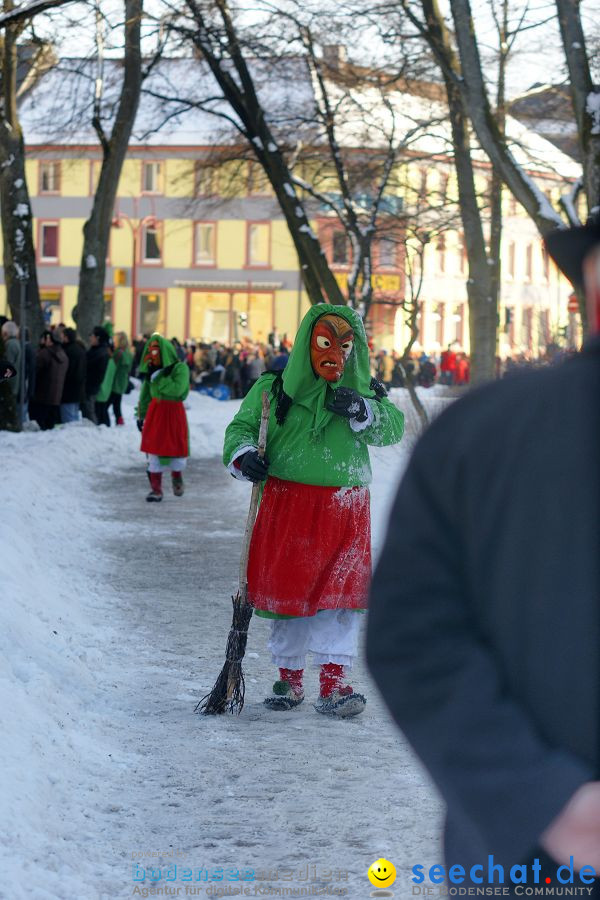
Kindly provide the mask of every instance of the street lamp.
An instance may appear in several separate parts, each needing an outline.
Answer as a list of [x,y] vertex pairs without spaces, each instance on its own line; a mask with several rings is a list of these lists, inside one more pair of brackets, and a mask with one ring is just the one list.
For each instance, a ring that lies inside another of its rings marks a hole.
[[140,219],[136,219],[135,222],[126,214],[117,211],[111,222],[111,226],[115,228],[122,228],[125,221],[128,224],[132,234],[133,248],[131,271],[132,305],[131,331],[132,341],[135,340],[137,331],[137,316],[138,312],[137,297],[137,258],[138,238],[144,227],[149,226],[155,229],[157,222],[155,215],[148,215]]

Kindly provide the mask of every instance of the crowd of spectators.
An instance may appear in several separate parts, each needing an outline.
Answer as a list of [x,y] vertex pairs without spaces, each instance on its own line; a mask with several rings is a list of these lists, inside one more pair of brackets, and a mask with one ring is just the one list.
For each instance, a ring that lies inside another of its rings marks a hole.
[[[93,329],[86,348],[74,329],[61,324],[49,327],[41,335],[36,349],[25,335],[25,364],[24,417],[36,421],[42,430],[53,428],[55,424],[73,422],[83,417],[97,424],[124,425],[121,404],[122,396],[133,388],[131,377],[138,375],[143,352],[149,335],[140,335],[131,345],[125,332],[114,334],[111,322]],[[218,341],[208,342],[189,340],[182,344],[174,337],[171,341],[180,360],[189,366],[191,388],[224,398],[242,399],[264,372],[278,372],[284,370],[292,345],[286,335],[280,338],[273,333],[265,343],[243,338],[230,346]],[[405,360],[396,351],[376,350],[370,342],[371,374],[388,388],[414,386],[430,387],[437,383],[450,387],[463,387],[470,383],[470,365],[468,355],[452,345],[437,355],[414,350]],[[17,324],[0,315],[0,355],[17,370],[17,377],[0,386],[0,428],[17,427],[21,371],[21,341]],[[521,353],[505,360],[497,359],[496,376],[500,378],[524,367],[537,367],[555,362],[568,352],[551,343],[542,356],[535,358]]]
[[29,338],[25,335],[25,367],[21,367],[21,344],[19,330],[16,324],[0,316],[0,326],[4,355],[17,371],[17,376],[8,383],[12,401],[9,410],[6,403],[6,387],[2,399],[4,427],[17,427],[22,371],[25,377],[23,420],[35,421],[41,430],[49,430],[58,424],[76,421],[82,417],[96,424],[111,425],[109,409],[113,409],[115,425],[124,425],[121,409],[121,395],[131,389],[130,375],[133,359],[127,336],[123,332],[114,337],[110,323],[95,327],[89,337],[88,347],[79,339],[75,330],[62,324],[51,326],[40,335],[37,348],[33,347]]

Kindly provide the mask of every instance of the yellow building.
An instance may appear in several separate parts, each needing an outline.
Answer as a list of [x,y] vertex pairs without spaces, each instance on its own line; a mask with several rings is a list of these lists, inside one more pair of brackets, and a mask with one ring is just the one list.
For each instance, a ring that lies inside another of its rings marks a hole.
[[[262,342],[272,333],[293,336],[308,305],[292,241],[277,203],[257,162],[239,161],[213,164],[222,140],[210,115],[196,109],[172,115],[168,104],[143,95],[134,133],[120,179],[107,258],[105,303],[107,319],[131,336],[158,330],[169,337],[229,343],[246,335]],[[69,75],[64,68],[48,71],[24,98],[20,111],[27,147],[27,175],[33,208],[39,282],[42,302],[50,321],[72,324],[72,310],[76,304],[83,226],[90,211],[102,157],[89,112],[90,73],[85,62]],[[456,200],[455,180],[443,124],[439,137],[426,136],[427,148],[401,160],[387,185],[396,218],[374,242],[373,259],[377,300],[369,325],[378,347],[402,350],[408,335],[400,305],[408,293],[403,215],[434,196],[445,213]],[[535,353],[565,320],[569,288],[542,254],[539,236],[531,221],[507,196],[503,262],[503,307],[500,324],[500,350],[503,355],[524,350]],[[425,248],[418,347],[437,352],[453,340],[469,349],[464,242],[458,217],[454,226],[443,228]],[[352,262],[349,243],[336,216],[312,200],[307,204],[313,227],[341,286],[345,287]],[[552,153],[547,168],[537,174],[544,189],[556,191],[565,178],[575,177],[575,165],[537,137],[537,158]],[[305,105],[310,94],[310,84],[281,85],[281,103]],[[197,61],[165,60],[171,83],[187,77]],[[482,194],[489,178],[489,166],[483,156],[477,162]],[[118,76],[119,66],[107,64],[107,93]],[[356,139],[353,128],[340,138],[348,149]],[[334,178],[322,188],[335,191]],[[396,99],[400,108],[406,106],[404,95]]]

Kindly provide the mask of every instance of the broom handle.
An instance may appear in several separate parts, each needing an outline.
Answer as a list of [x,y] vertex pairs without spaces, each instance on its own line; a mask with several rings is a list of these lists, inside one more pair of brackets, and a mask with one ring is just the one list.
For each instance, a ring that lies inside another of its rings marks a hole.
[[[242,551],[240,563],[239,582],[241,598],[245,601],[247,590],[247,571],[250,543],[257,512],[261,484],[258,482],[253,484],[250,504],[244,537],[242,547]],[[262,409],[259,432],[258,451],[260,457],[264,457],[266,445],[270,407],[268,391],[262,391]]]

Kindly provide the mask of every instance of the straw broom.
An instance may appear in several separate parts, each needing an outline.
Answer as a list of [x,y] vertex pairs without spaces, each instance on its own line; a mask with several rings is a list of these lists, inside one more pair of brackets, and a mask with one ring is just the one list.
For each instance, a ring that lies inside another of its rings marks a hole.
[[[205,715],[221,714],[227,711],[241,713],[244,704],[245,686],[242,663],[246,648],[249,624],[254,609],[247,599],[247,571],[250,543],[257,512],[260,489],[260,483],[254,483],[252,490],[250,505],[242,547],[239,576],[239,589],[236,595],[232,597],[233,611],[233,619],[226,646],[226,661],[210,693],[203,697],[194,710]],[[262,410],[259,433],[258,452],[262,458],[265,453],[269,417],[269,397],[267,391],[262,391]]]

